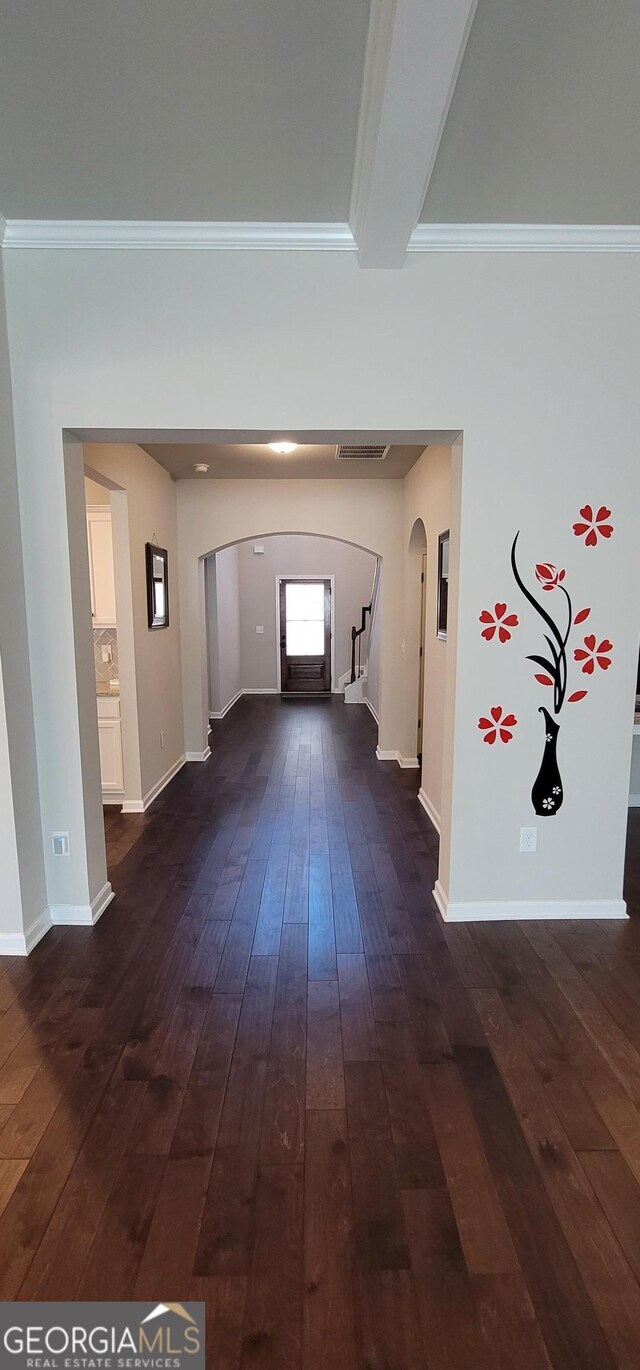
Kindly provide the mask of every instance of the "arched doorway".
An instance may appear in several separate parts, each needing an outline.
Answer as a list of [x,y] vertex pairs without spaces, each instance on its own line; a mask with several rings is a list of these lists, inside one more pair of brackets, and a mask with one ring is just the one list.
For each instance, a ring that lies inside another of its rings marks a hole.
[[415,741],[415,751],[409,759],[418,767],[421,761],[425,724],[424,711],[426,598],[427,590],[427,536],[422,518],[416,518],[412,528],[407,549],[405,638],[404,645],[405,660],[407,737]]

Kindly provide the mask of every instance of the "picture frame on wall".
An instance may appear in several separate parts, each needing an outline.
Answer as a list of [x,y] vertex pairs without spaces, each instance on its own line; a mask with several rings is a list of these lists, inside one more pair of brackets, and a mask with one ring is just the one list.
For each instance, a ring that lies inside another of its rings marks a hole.
[[438,542],[438,581],[437,610],[437,626],[436,631],[437,637],[441,640],[447,640],[448,606],[449,554],[450,531],[447,530],[439,535]]
[[169,627],[168,550],[147,542],[146,547],[146,563],[148,626],[150,630]]

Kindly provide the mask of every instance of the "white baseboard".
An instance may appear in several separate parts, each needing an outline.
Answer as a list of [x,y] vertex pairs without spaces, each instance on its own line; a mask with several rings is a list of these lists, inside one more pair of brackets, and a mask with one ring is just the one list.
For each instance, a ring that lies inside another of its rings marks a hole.
[[625,900],[595,900],[537,901],[533,900],[450,902],[438,880],[433,891],[435,902],[445,922],[457,922],[552,920],[596,920],[624,919],[628,917]]
[[266,688],[243,688],[241,692],[244,695],[272,695],[282,693],[277,687],[268,687]]
[[379,761],[392,761],[399,762],[399,753],[397,749],[388,750],[386,749],[381,749],[379,745],[376,748],[376,756]]
[[23,934],[0,934],[0,956],[28,956],[53,925],[94,925],[116,895],[108,881],[90,905],[68,905],[48,906],[30,925]]
[[174,777],[190,757],[184,753],[167,771],[141,800],[125,800],[122,804],[122,814],[137,814],[144,813]]
[[210,747],[207,746],[202,752],[187,752],[184,759],[188,762],[205,762],[211,755]]
[[[401,754],[399,750],[395,749],[386,750],[376,746],[376,753],[377,759],[381,761],[395,761],[402,769],[419,769],[419,763],[417,757],[406,757]],[[365,699],[363,702],[368,703]],[[377,721],[377,717],[374,712]]]
[[115,806],[122,808],[125,802],[125,796],[123,791],[115,793],[112,791],[102,793],[102,807]]
[[438,835],[441,833],[441,820],[440,815],[433,804],[423,787],[421,786],[418,793],[418,798],[419,802],[427,814]]
[[106,882],[99,894],[92,901],[90,905],[68,905],[50,906],[49,910],[50,924],[55,925],[65,925],[69,926],[80,925],[94,925],[111,902],[115,896],[110,883]]
[[640,807],[640,795],[629,794],[628,807]]
[[224,707],[221,711],[209,711],[209,720],[222,720],[235,704],[243,695],[243,691],[241,688]]
[[371,701],[370,701],[368,697],[364,697],[362,701],[368,708],[378,726],[380,723],[379,716]]
[[50,928],[51,924],[48,907],[25,929],[24,934],[0,934],[0,956],[27,956],[43,938]]

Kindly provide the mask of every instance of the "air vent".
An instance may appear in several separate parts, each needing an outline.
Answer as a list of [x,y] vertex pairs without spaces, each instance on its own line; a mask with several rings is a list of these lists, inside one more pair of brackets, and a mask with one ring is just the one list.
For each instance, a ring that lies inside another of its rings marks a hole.
[[383,460],[386,456],[389,450],[389,446],[370,444],[339,444],[336,448],[336,459],[341,460]]

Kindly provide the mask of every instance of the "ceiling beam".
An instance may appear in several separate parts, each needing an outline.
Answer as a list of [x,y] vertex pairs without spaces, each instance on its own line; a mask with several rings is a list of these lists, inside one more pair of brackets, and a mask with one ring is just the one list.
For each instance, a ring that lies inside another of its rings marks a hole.
[[358,248],[361,267],[401,267],[410,237],[419,218],[478,0],[372,0],[362,87],[349,221]]

